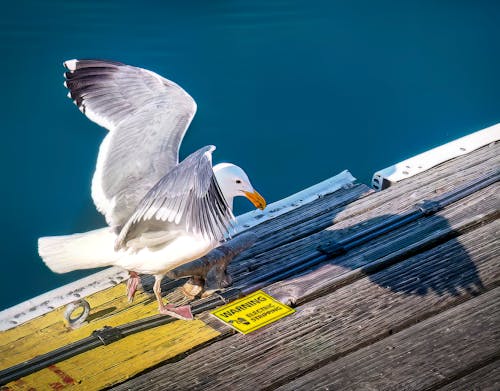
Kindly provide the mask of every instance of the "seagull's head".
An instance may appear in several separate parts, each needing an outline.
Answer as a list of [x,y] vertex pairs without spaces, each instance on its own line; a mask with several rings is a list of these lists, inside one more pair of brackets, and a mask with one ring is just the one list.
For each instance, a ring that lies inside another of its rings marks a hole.
[[243,196],[249,199],[253,203],[255,207],[263,210],[266,206],[266,201],[253,187],[246,173],[239,167],[230,163],[221,163],[214,166],[213,169],[215,176],[222,192],[230,208],[233,209],[233,199],[237,196]]

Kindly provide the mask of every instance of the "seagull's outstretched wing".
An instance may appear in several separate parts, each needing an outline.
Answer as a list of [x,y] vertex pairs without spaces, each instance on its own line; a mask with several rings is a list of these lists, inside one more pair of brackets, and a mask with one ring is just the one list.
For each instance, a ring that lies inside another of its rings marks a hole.
[[126,247],[127,242],[142,234],[156,230],[160,222],[180,225],[185,231],[200,235],[210,240],[218,240],[222,239],[234,217],[219,187],[212,169],[212,162],[211,155],[215,146],[206,146],[191,154],[161,179],[147,194],[141,201],[136,210],[120,232],[115,245],[115,249]]
[[88,118],[110,131],[101,144],[95,172],[92,183],[92,197],[99,211],[104,214],[109,225],[120,229],[125,224],[144,195],[170,170],[178,163],[179,146],[196,111],[196,103],[180,86],[150,71],[116,62],[97,60],[70,60],[63,63],[67,69],[65,85],[69,90],[68,95]]

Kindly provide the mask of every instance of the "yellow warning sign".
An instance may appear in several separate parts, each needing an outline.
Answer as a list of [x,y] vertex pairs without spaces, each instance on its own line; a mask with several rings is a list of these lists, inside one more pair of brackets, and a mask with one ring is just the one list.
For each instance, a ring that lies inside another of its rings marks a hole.
[[262,291],[257,291],[243,298],[230,303],[211,312],[211,314],[243,334],[247,334],[288,315],[296,311],[295,310],[281,303]]

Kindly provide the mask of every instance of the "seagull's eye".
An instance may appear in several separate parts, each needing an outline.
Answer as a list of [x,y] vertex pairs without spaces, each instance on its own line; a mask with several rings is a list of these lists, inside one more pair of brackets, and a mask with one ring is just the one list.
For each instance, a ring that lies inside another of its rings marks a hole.
[[241,184],[243,182],[241,180],[237,179],[236,182],[237,184]]

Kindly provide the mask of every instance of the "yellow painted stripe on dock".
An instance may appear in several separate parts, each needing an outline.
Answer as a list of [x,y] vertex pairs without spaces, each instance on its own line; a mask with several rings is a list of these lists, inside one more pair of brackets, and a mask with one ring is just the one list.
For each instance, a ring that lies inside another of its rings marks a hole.
[[[26,390],[31,388],[43,390],[62,389],[69,386],[89,390],[98,389],[124,380],[160,362],[193,348],[218,336],[218,332],[199,320],[189,321],[178,321],[127,337],[110,345],[97,348],[79,355],[7,385],[10,390]],[[106,326],[116,326],[152,315],[157,314],[157,304],[155,299],[144,293],[138,293],[132,306],[126,300],[124,283],[94,294],[86,298],[91,307],[89,323],[76,330],[71,330],[66,327],[63,321],[64,308],[60,308],[17,327],[0,333],[0,369],[6,368],[88,336],[93,330]]]

